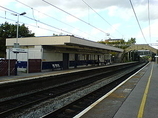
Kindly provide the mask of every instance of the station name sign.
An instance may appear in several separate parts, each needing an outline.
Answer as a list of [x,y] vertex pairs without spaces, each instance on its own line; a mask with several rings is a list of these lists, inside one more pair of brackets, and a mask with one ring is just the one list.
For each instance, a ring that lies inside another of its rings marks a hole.
[[26,49],[18,48],[12,48],[12,52],[17,53],[27,53],[27,50]]

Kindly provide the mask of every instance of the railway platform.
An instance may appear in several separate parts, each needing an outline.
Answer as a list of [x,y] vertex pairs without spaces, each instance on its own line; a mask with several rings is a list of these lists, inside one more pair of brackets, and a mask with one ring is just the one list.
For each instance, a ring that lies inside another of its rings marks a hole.
[[[16,76],[15,75],[5,76],[0,76],[0,83],[3,82],[11,81],[15,81],[27,79],[37,78],[45,76],[50,76],[63,74],[76,72],[78,71],[82,71],[91,69],[96,68],[101,68],[105,66],[81,66],[77,68],[72,68],[65,70],[59,70],[47,71],[32,73],[20,72],[19,70]],[[120,63],[115,63],[117,64],[107,65],[105,67],[116,65]]]
[[99,68],[106,67],[115,65],[119,65],[120,64],[121,66],[121,63],[114,63],[116,64],[101,66],[81,66],[77,68],[72,68],[65,70],[61,70],[45,71],[33,73],[20,72],[19,70],[16,76],[15,75],[5,76],[0,76],[0,83],[2,83],[10,81],[15,81],[27,79],[39,78],[45,76],[50,76],[63,74],[76,72],[79,71],[90,70],[88,69]]
[[17,80],[15,81],[26,79],[32,78],[36,78],[44,76],[49,76],[61,74],[73,72],[78,71],[85,69],[87,68],[81,67],[76,69],[62,70],[48,71],[39,72],[35,73],[30,73],[22,72],[18,72],[17,76],[12,75],[10,76],[0,76],[0,83],[3,82],[12,81]]
[[155,62],[151,62],[145,67],[141,70],[135,74],[133,76],[129,77],[127,81],[119,85],[118,87],[111,91],[101,99],[96,102],[76,116],[74,117],[77,118],[158,118],[158,113],[157,115],[158,107],[158,93],[157,95],[158,87],[158,66]]

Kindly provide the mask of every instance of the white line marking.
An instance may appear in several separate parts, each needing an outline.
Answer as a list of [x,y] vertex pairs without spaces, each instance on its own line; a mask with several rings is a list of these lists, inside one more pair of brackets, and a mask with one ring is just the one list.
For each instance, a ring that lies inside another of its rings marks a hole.
[[91,109],[104,99],[107,97],[118,88],[128,81],[130,79],[135,75],[145,68],[149,63],[148,64],[132,75],[127,79],[121,83],[113,89],[106,94],[95,102],[81,112],[72,118],[80,118],[82,116]]

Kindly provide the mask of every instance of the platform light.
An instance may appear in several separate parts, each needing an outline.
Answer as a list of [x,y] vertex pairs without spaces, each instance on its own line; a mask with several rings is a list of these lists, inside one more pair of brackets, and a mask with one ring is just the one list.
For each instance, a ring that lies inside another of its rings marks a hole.
[[[25,15],[26,13],[27,12],[23,12],[19,14],[18,13],[16,14],[12,13],[12,15],[17,16],[17,28],[16,39],[16,43],[14,43],[14,48],[19,48],[18,37],[19,33],[18,35],[19,31],[18,32],[19,28],[19,16]],[[16,61],[17,59],[17,52],[16,54]],[[17,66],[17,61],[16,64]]]
[[17,28],[16,39],[16,43],[14,45],[15,48],[19,48],[18,37],[19,33],[18,35],[19,31],[18,33],[19,27],[19,16],[25,15],[27,13],[25,12],[24,12],[20,14],[16,14],[12,13],[12,15],[17,16]]

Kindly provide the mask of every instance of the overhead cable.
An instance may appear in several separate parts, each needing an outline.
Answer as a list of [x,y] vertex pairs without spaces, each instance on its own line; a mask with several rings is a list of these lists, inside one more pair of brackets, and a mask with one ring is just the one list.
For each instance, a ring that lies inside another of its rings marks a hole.
[[141,31],[143,37],[146,43],[148,42],[146,40],[143,32],[138,19],[135,11],[131,0],[129,0],[132,8],[133,10],[133,12],[137,21],[139,27]]
[[121,34],[122,37],[124,35],[121,33],[115,28],[103,17],[96,11],[86,2],[83,0],[82,1],[90,8],[102,19],[114,29],[120,34]]
[[108,34],[106,32],[96,27],[89,23],[88,23],[85,21],[75,16],[64,10],[50,3],[45,0],[41,0],[48,4],[56,8],[57,9],[58,9],[63,12],[79,20],[92,27],[106,34]]
[[[26,25],[34,27],[45,30],[52,32],[54,32],[59,33],[59,32],[49,29],[38,26],[33,25],[31,24],[25,23]],[[8,20],[15,22],[17,22],[17,21],[6,17],[0,16],[0,18]],[[24,22],[20,22],[18,23],[22,23]]]
[[1,16],[0,17],[1,18],[6,19],[11,21],[16,22],[15,20],[11,19]]
[[[29,17],[25,15],[26,16],[22,16],[28,18],[29,19],[40,23],[53,28],[64,32],[70,34],[74,35],[74,33],[72,33],[62,29],[56,27],[43,22],[38,20],[38,22],[36,19]],[[0,7],[14,13],[19,14],[19,13],[4,7],[0,5]],[[75,34],[77,37],[78,35]]]
[[[64,22],[56,18],[51,16],[36,9],[35,9],[32,7],[18,0],[14,0],[21,4],[23,4],[23,5],[28,7],[32,9],[32,11],[34,19],[35,19],[35,18],[33,10],[35,10],[40,13],[55,20],[68,26],[72,28],[74,28],[81,32],[83,32],[83,33],[88,35],[91,36],[91,35],[86,32],[83,31],[79,29]],[[36,23],[37,25],[37,20]],[[93,35],[93,37],[94,37],[94,36]]]
[[150,5],[149,0],[148,1],[148,15],[149,27],[149,34],[150,44],[151,42],[151,30],[150,23],[151,25],[150,20]]

